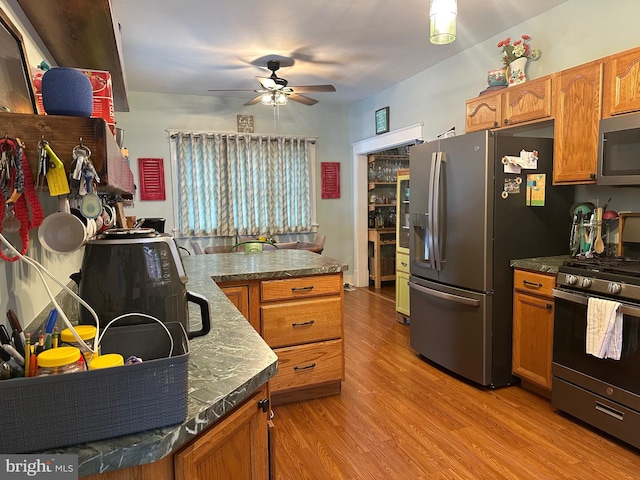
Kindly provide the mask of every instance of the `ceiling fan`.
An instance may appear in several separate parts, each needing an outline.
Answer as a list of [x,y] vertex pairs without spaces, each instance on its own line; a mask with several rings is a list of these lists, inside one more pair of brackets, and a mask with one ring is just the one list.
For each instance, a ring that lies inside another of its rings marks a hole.
[[216,89],[207,91],[252,91],[258,93],[258,95],[243,105],[251,105],[259,103],[276,106],[287,104],[288,99],[310,106],[319,101],[299,93],[318,92],[336,92],[334,85],[317,85],[295,86],[288,86],[288,80],[277,76],[276,71],[280,69],[281,63],[277,60],[269,60],[266,68],[273,73],[268,77],[256,77],[260,83],[262,88],[253,90],[245,89]]

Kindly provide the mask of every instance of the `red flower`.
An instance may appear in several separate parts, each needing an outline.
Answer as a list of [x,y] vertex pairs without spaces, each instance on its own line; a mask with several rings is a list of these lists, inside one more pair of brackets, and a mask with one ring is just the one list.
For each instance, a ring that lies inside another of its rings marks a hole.
[[520,40],[516,41],[513,43],[513,46],[516,46],[522,43],[522,41]]
[[525,40],[529,40],[532,38],[528,35],[522,35],[522,39]]

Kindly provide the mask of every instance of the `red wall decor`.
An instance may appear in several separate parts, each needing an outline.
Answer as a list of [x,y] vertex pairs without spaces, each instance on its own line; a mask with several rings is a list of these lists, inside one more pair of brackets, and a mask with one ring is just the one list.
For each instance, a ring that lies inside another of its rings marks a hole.
[[321,162],[321,199],[327,199],[340,198],[340,162]]
[[164,176],[163,158],[138,158],[139,177],[140,189],[140,200],[166,200]]

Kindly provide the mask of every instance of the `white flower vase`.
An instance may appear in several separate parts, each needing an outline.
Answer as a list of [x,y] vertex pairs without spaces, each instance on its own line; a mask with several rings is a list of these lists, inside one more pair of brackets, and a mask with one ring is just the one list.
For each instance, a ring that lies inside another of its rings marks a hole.
[[527,81],[525,69],[528,61],[528,57],[521,57],[512,61],[507,68],[508,68],[508,86],[518,85]]

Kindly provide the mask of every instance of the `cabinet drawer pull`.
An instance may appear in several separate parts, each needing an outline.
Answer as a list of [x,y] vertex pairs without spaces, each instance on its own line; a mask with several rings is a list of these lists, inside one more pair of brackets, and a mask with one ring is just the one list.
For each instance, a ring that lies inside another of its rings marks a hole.
[[315,368],[316,364],[315,362],[312,364],[300,367],[301,366],[295,366],[293,367],[294,371],[305,370]]
[[312,284],[311,286],[303,287],[293,287],[292,286],[291,291],[309,291],[313,290],[314,286]]
[[611,407],[600,402],[596,401],[595,404],[595,410],[601,412],[621,421],[624,419],[624,413],[614,409]]
[[298,327],[303,326],[312,325],[316,322],[313,319],[308,321],[297,323],[299,322],[294,322],[291,324],[293,328],[294,327]]
[[523,284],[530,287],[540,288],[544,287],[542,283],[537,283],[531,282],[527,280],[522,280]]
[[403,261],[400,262],[403,267],[407,267],[408,265],[409,264]]
[[270,402],[268,398],[259,401],[258,404],[259,409],[266,413],[269,410]]

